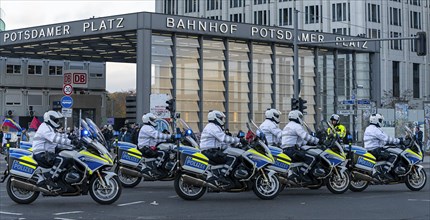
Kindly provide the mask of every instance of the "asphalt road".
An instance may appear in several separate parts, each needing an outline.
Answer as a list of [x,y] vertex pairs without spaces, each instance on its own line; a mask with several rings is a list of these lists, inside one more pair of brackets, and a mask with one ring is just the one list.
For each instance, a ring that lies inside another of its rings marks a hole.
[[252,192],[238,193],[207,193],[198,201],[184,201],[176,195],[173,186],[173,182],[145,182],[132,189],[124,189],[121,197],[116,203],[106,206],[98,204],[92,200],[90,196],[70,197],[40,197],[33,203],[29,205],[19,205],[10,200],[5,189],[5,183],[0,184],[0,219],[4,220],[9,219],[119,219],[426,219],[430,219],[430,183],[426,184],[425,188],[418,192],[411,192],[404,184],[387,186],[370,186],[366,191],[359,193],[347,192],[341,195],[332,194],[325,187],[318,190],[300,189],[285,189],[275,200],[267,201],[260,200]]

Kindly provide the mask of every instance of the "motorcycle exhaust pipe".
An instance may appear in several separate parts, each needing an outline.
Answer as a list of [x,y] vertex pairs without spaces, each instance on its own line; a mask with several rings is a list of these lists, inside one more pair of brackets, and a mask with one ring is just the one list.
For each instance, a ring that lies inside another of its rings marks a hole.
[[218,187],[212,184],[200,179],[184,174],[183,176],[182,174],[182,178],[185,183],[190,184],[197,186],[204,187],[209,187],[213,189],[219,190]]
[[281,176],[277,176],[279,181],[282,185],[287,185],[291,182],[286,178]]
[[36,185],[19,180],[12,178],[11,181],[12,186],[26,190],[31,191],[39,191],[43,193],[48,194],[48,195],[53,194],[52,192],[46,189],[39,187],[36,186]]
[[371,181],[374,179],[370,176],[366,174],[360,173],[356,171],[352,171],[353,178],[356,180]]
[[126,175],[136,177],[143,177],[144,175],[138,171],[130,169],[131,168],[122,167],[122,165],[119,169],[120,172]]

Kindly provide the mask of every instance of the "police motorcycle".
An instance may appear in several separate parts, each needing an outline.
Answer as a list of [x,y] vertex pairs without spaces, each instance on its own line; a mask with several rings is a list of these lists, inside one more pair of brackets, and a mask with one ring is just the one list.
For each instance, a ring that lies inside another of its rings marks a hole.
[[0,182],[7,180],[7,192],[10,198],[15,202],[21,204],[29,204],[36,200],[41,192],[43,196],[73,196],[86,195],[89,193],[93,200],[100,204],[112,204],[120,197],[122,189],[115,173],[107,171],[113,166],[113,159],[103,144],[105,143],[102,133],[94,133],[97,127],[89,118],[85,121],[81,119],[82,131],[81,144],[78,146],[68,146],[57,149],[59,155],[70,160],[70,164],[60,176],[57,184],[61,186],[62,190],[58,191],[53,191],[43,188],[37,186],[36,183],[45,179],[43,173],[50,172],[51,168],[48,164],[38,164],[33,158],[32,152],[28,150],[17,148],[10,148],[7,157],[7,168]]
[[405,126],[406,137],[404,142],[404,146],[399,145],[393,146],[384,146],[389,153],[397,156],[390,173],[394,179],[388,179],[385,175],[381,175],[387,162],[385,161],[376,161],[376,158],[363,147],[352,145],[350,140],[349,145],[345,145],[348,157],[348,168],[351,172],[352,179],[349,188],[352,192],[360,192],[365,190],[370,185],[383,185],[404,183],[412,191],[419,191],[426,185],[427,176],[423,166],[419,164],[422,160],[423,154],[415,139],[415,137],[409,127]]
[[[323,172],[321,173],[314,171],[307,174],[311,182],[304,180],[300,170],[306,169],[306,165],[304,162],[294,161],[289,166],[288,172],[279,172],[278,176],[282,185],[281,189],[285,187],[305,187],[311,189],[318,189],[325,185],[333,194],[341,194],[347,191],[350,183],[350,176],[346,166],[347,163],[344,151],[341,145],[336,142],[336,136],[327,135],[326,130],[322,129],[318,133],[318,138],[325,140],[323,144],[318,146],[309,146],[305,145],[300,147],[301,150],[306,151],[306,153],[314,157],[316,161],[313,165],[313,168],[317,168]],[[305,128],[311,133],[314,133],[312,131],[305,121],[301,121]]]
[[[264,142],[265,138],[263,132],[257,132],[258,128],[251,119],[251,125],[247,122],[248,132],[253,134],[249,136],[248,144],[243,146],[239,144],[225,149],[223,153],[235,156],[240,162],[238,166],[233,170],[229,176],[232,186],[226,187],[219,185],[216,180],[214,183],[206,181],[210,178],[218,178],[218,175],[223,175],[216,171],[225,165],[212,165],[207,157],[202,153],[198,146],[190,146],[178,141],[178,156],[179,162],[177,170],[178,174],[174,182],[175,190],[178,196],[185,200],[196,200],[200,198],[207,192],[240,192],[252,190],[260,199],[267,200],[274,199],[279,193],[280,184],[275,171],[269,168],[275,162],[270,150]],[[175,135],[181,136],[184,132],[187,136],[187,130],[183,131],[178,130]]]
[[[142,180],[147,181],[169,181],[174,180],[176,172],[177,154],[176,149],[177,145],[173,142],[161,142],[156,145],[157,150],[167,154],[167,161],[161,161],[160,158],[146,158],[138,148],[136,145],[129,143],[116,141],[115,145],[116,155],[115,161],[117,165],[115,172],[117,173],[122,185],[127,188],[131,188],[137,186]],[[192,132],[184,139],[189,139],[188,142],[193,142],[194,145],[197,145],[196,138],[187,124],[180,118],[179,113],[174,117],[175,125],[176,127],[176,118],[178,118],[177,126],[182,126],[187,129],[188,132]],[[162,167],[158,167],[158,163],[162,163]],[[153,171],[157,169],[157,173]]]

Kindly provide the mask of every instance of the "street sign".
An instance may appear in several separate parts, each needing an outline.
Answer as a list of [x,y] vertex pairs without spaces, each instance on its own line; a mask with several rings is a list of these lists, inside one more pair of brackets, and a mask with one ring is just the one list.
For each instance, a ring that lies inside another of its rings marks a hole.
[[347,105],[354,105],[355,101],[354,103],[354,100],[344,100],[343,99],[342,104]]
[[338,109],[337,114],[342,115],[353,115],[354,114],[354,110],[339,110]]
[[71,108],[73,105],[73,101],[72,97],[68,96],[64,96],[62,97],[60,102],[62,107],[65,108]]
[[362,100],[357,100],[357,104],[366,105],[370,105],[371,104],[370,100],[366,99],[360,99]]
[[160,118],[170,118],[170,112],[165,108],[168,106],[166,102],[166,101],[171,99],[171,97],[169,95],[165,94],[151,94],[150,97],[150,112]]
[[62,108],[62,111],[61,111],[64,117],[68,118],[72,117],[72,109],[70,108]]
[[369,110],[373,107],[369,104],[358,104],[357,107],[357,109],[362,110]]
[[73,92],[73,88],[71,84],[65,84],[63,87],[63,94],[67,96],[70,96]]

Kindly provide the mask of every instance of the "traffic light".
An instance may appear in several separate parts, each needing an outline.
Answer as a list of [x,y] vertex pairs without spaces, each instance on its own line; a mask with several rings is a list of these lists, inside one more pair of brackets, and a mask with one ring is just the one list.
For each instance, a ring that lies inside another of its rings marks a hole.
[[291,110],[298,110],[299,108],[299,100],[294,98],[291,98]]
[[303,110],[307,109],[307,106],[304,105],[308,102],[307,101],[301,98],[299,98],[299,112],[300,110],[303,114],[305,111]]
[[166,104],[169,106],[166,106],[166,108],[170,113],[172,118],[174,116],[175,112],[175,99],[173,98],[171,99],[167,101],[166,100]]
[[29,114],[32,118],[34,115],[33,106],[29,106]]
[[416,37],[415,41],[417,56],[425,56],[427,54],[426,33],[427,32],[417,32],[417,39]]

